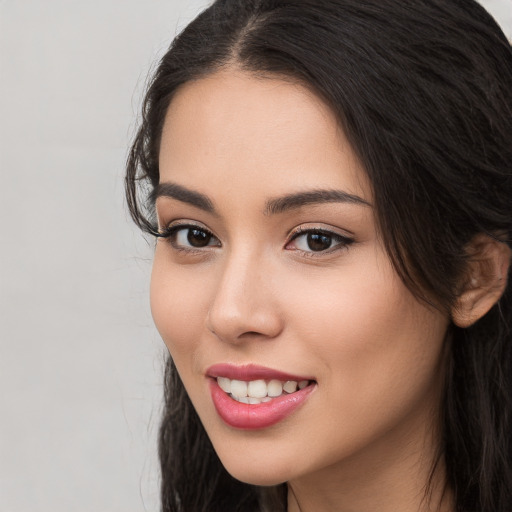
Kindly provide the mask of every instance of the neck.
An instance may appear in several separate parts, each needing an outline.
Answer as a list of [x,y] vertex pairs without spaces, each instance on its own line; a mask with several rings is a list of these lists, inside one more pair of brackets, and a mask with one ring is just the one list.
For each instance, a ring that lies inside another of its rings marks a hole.
[[441,485],[429,491],[424,488],[410,488],[403,494],[396,488],[379,486],[375,481],[366,486],[366,490],[361,487],[357,490],[344,490],[340,487],[334,492],[326,486],[318,486],[314,489],[288,484],[288,512],[330,512],[334,510],[341,512],[392,512],[455,512],[455,507],[451,491],[447,490]]
[[288,482],[288,512],[326,512],[334,510],[342,512],[440,512],[454,512],[453,496],[450,490],[446,488],[446,475],[443,457],[438,457],[438,437],[424,422],[422,427],[399,433],[389,433],[390,438],[377,440],[373,446],[369,446],[362,452],[347,458],[342,462]]

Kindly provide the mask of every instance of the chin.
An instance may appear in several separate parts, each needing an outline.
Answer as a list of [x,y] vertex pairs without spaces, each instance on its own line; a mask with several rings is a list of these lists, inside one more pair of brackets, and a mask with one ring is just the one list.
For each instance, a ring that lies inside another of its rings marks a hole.
[[274,474],[273,471],[271,475],[268,471],[259,471],[254,468],[242,467],[231,468],[225,465],[225,468],[231,476],[244,483],[259,486],[269,487],[279,485],[289,480],[282,475]]
[[226,454],[217,452],[224,467],[231,476],[240,481],[249,484],[259,486],[275,486],[285,482],[295,475],[290,466],[284,459],[278,460],[269,456],[269,451],[263,452],[262,457],[247,457],[247,453],[244,455],[231,451]]

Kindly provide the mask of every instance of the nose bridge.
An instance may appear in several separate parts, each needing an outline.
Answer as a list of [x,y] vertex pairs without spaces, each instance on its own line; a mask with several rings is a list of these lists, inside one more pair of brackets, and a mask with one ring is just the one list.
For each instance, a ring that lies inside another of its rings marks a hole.
[[281,328],[281,322],[274,304],[272,291],[270,284],[268,263],[263,253],[252,251],[247,247],[240,247],[227,254],[223,263],[223,267],[219,277],[218,285],[211,303],[207,320],[209,329],[223,341],[232,342],[238,342],[249,334],[256,336],[271,338],[276,336]]

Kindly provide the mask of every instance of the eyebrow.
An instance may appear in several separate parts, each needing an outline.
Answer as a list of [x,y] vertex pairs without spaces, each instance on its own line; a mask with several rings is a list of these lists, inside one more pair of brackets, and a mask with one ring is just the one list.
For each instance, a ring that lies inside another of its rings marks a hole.
[[313,204],[332,203],[336,202],[356,204],[367,206],[372,206],[369,202],[356,195],[339,190],[321,190],[316,190],[294,193],[267,201],[265,211],[266,215],[278,214],[289,210],[301,208],[306,205]]
[[206,195],[186,188],[175,183],[165,182],[157,185],[151,194],[150,199],[153,203],[160,197],[169,197],[196,207],[210,213],[216,213],[213,203]]
[[[310,204],[335,203],[347,203],[368,206],[372,207],[369,202],[356,195],[340,190],[321,189],[289,194],[284,196],[271,199],[266,202],[264,211],[265,215],[273,215],[283,213],[290,210],[297,209]],[[171,182],[157,184],[150,197],[153,202],[160,197],[168,197],[186,203],[213,214],[217,214],[213,202],[208,196]]]

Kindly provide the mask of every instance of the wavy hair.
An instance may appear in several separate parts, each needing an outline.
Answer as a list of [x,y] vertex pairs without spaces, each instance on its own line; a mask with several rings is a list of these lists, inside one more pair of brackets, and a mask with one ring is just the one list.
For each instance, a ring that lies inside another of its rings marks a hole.
[[[143,105],[141,122],[129,154],[125,184],[128,204],[134,221],[147,233],[157,234],[151,192],[159,181],[158,153],[163,122],[168,106],[179,87],[223,68],[236,68],[261,76],[279,76],[295,80],[314,91],[332,109],[371,181],[378,226],[388,254],[398,274],[415,295],[450,311],[457,298],[457,287],[468,265],[467,245],[478,233],[485,233],[511,246],[512,232],[512,52],[510,44],[492,17],[474,0],[217,0],[184,29],[171,45],[151,79]],[[446,464],[447,484],[454,490],[457,512],[511,512],[512,506],[512,295],[510,281],[501,299],[485,316],[466,330],[452,325],[442,415],[442,445],[439,452]],[[263,489],[236,481],[222,467],[169,357],[165,377],[165,408],[160,430],[159,449],[162,477],[162,512],[286,511],[285,485]]]

